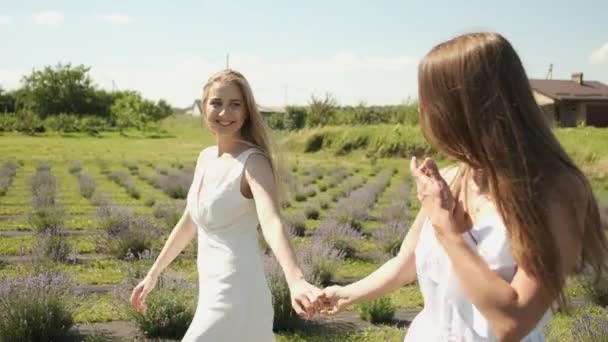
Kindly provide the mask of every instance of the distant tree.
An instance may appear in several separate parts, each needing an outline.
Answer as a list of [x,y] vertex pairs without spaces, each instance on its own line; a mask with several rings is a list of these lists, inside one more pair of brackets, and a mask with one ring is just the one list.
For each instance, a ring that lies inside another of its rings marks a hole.
[[307,116],[307,112],[305,107],[297,106],[288,106],[286,109],[286,113],[284,113],[284,128],[288,130],[297,130],[305,127],[306,123]]
[[323,98],[317,97],[313,94],[309,101],[307,124],[312,127],[319,126],[323,126],[331,122],[337,108],[337,101],[334,96],[330,93],[326,93]]
[[74,66],[70,64],[59,64],[54,67],[47,66],[42,70],[33,70],[31,74],[27,75],[22,78],[22,87],[20,92],[18,92],[17,103],[18,109],[26,109],[31,110],[36,113],[42,118],[50,115],[62,113],[73,114],[79,114],[90,113],[94,107],[95,88],[88,73],[90,68],[82,65]]
[[8,91],[4,90],[0,85],[0,113],[11,113],[15,112],[15,91]]
[[127,128],[133,128],[144,129],[147,122],[147,118],[146,111],[150,111],[153,106],[154,105],[145,101],[138,92],[131,91],[123,91],[118,97],[111,106],[111,111],[112,119],[116,125],[121,131]]
[[152,121],[159,121],[173,114],[173,110],[171,107],[165,100],[161,99],[157,103],[152,110],[148,113]]

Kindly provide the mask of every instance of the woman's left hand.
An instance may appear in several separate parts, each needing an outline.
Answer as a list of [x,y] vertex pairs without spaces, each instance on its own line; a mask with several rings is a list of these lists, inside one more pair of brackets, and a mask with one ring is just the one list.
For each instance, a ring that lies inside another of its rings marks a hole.
[[308,282],[302,278],[289,283],[289,288],[291,297],[292,307],[301,318],[310,320],[320,310],[320,300],[319,298],[321,290]]
[[416,157],[412,157],[410,164],[410,171],[416,183],[417,189],[417,196],[430,218],[436,234],[440,237],[447,237],[447,238],[459,236],[471,228],[470,219],[464,211],[461,203],[454,197],[449,186],[440,173],[435,162],[431,159],[425,159],[421,165],[417,165]]

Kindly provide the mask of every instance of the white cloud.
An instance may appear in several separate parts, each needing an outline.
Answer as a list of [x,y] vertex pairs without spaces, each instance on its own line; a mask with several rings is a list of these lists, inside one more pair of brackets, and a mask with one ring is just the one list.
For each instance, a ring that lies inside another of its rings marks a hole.
[[0,15],[0,25],[8,25],[12,23],[12,17],[10,16],[4,15]]
[[[312,94],[319,95],[329,91],[335,95],[340,104],[355,104],[362,101],[372,104],[394,104],[401,103],[409,97],[416,98],[416,73],[417,59],[409,56],[362,56],[346,50],[324,58],[302,58],[298,60],[277,63],[269,62],[257,56],[230,55],[230,66],[242,72],[248,79],[252,86],[257,101],[263,105],[278,106],[287,104],[306,104]],[[93,67],[91,73],[94,80],[102,87],[111,89],[113,79],[119,89],[134,89],[140,91],[144,96],[155,99],[164,98],[176,106],[187,106],[196,98],[200,97],[204,83],[211,74],[226,67],[224,57],[213,60],[194,56],[172,66],[112,65]]]
[[35,24],[55,28],[62,26],[64,22],[64,16],[62,12],[54,11],[44,11],[46,12],[41,12],[33,14],[32,19]]
[[603,62],[608,61],[608,42],[602,46],[598,49],[592,52],[590,56],[590,62],[593,64],[598,64]]
[[132,22],[133,22],[133,18],[131,16],[123,14],[110,14],[108,15],[100,15],[99,14],[98,19],[104,22],[109,24],[116,25],[128,24]]

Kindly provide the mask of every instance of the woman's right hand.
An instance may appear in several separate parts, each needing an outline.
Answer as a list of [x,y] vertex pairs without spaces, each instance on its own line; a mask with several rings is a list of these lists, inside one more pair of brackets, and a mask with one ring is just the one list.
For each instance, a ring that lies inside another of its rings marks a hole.
[[130,299],[131,304],[135,310],[143,314],[147,308],[146,301],[147,295],[155,288],[159,277],[148,275],[133,289]]
[[319,296],[319,298],[323,307],[320,311],[322,315],[333,315],[337,314],[342,311],[348,306],[352,303],[352,299],[348,292],[346,287],[338,286],[334,285],[323,289]]

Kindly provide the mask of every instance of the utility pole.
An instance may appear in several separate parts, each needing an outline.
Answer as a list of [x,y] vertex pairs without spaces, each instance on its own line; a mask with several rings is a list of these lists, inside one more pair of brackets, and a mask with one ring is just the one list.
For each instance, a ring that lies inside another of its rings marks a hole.
[[546,79],[552,79],[553,64],[551,63],[550,63],[548,71],[546,77]]
[[229,69],[229,54],[227,54],[226,57],[226,69]]

